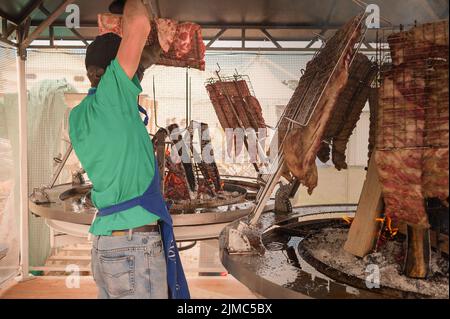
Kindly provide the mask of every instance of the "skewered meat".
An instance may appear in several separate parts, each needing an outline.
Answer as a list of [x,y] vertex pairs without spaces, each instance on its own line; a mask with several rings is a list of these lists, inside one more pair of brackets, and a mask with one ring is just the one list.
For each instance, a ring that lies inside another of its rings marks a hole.
[[383,76],[383,82],[379,92],[379,99],[376,159],[386,207],[386,214],[390,217],[407,223],[429,228],[428,217],[426,213],[424,198],[437,197],[447,203],[448,197],[448,32],[448,21],[414,27],[410,31],[393,34],[388,39],[393,63]]
[[190,191],[195,192],[197,186],[190,154],[190,150],[184,141],[179,128],[177,124],[172,124],[168,126],[169,136],[171,140],[174,145],[179,157],[181,158],[181,164],[184,169],[184,175],[186,179],[190,189]]
[[167,137],[167,130],[163,128],[160,128],[156,133],[152,140],[154,151],[155,149],[157,163],[161,180],[161,189],[164,194],[164,170],[166,165],[165,162],[166,162],[165,141]]
[[201,193],[203,189],[207,189],[209,194],[214,197],[217,192],[222,190],[220,175],[214,158],[214,152],[212,148],[211,139],[208,124],[204,123],[199,123],[192,121],[189,129],[191,133],[191,144],[193,141],[194,130],[197,130],[199,134],[200,146],[200,156],[194,156],[197,164],[204,178],[201,188],[199,184],[199,193]]
[[352,133],[355,128],[368,97],[371,83],[376,75],[376,66],[364,55],[360,53],[356,55],[350,68],[348,81],[344,89],[338,99],[333,113],[328,125],[324,138],[325,142],[323,142],[317,156],[322,162],[327,162],[331,156],[329,154],[330,150],[329,144],[332,144],[332,159],[335,166],[338,170],[347,168],[345,151],[346,153],[347,144]]
[[299,84],[286,108],[285,116],[302,123],[307,121],[307,125],[289,130],[288,119],[280,123],[279,130],[279,139],[283,146],[285,161],[288,168],[299,181],[307,187],[310,194],[317,185],[317,168],[315,162],[316,157],[322,145],[322,141],[330,119],[335,110],[336,103],[348,80],[349,64],[355,52],[354,47],[359,38],[361,30],[361,16],[357,16],[334,35],[316,57],[308,63],[304,74],[300,79]]

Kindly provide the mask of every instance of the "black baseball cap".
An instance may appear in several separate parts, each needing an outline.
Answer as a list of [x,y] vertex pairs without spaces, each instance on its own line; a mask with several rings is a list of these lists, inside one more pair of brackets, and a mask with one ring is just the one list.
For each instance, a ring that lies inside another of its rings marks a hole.
[[100,67],[106,70],[107,66],[111,63],[112,60],[116,58],[121,41],[121,37],[114,33],[106,33],[106,34],[98,36],[95,39],[87,48],[86,52],[85,63],[86,68],[90,66],[95,66]]

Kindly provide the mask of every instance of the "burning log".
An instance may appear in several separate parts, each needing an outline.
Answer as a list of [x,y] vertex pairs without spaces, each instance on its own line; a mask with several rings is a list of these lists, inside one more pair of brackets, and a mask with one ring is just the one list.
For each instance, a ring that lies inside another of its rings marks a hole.
[[369,162],[369,166],[366,177],[360,197],[357,210],[355,215],[355,219],[352,224],[344,248],[347,252],[359,257],[363,257],[372,251],[377,243],[377,239],[380,229],[380,223],[378,219],[381,218],[383,210],[383,200],[381,194],[381,186],[375,161],[373,157]]
[[430,232],[428,228],[407,225],[407,245],[404,268],[404,272],[408,277],[415,278],[426,278],[429,272],[431,251],[430,246]]

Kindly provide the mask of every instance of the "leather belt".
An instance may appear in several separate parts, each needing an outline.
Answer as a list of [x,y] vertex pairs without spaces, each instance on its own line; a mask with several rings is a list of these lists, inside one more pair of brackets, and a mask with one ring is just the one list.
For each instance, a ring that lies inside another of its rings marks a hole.
[[153,224],[151,225],[145,225],[143,226],[130,229],[113,231],[112,232],[111,236],[123,236],[130,235],[130,230],[131,232],[131,233],[138,232],[155,232],[160,233],[160,229],[158,224]]

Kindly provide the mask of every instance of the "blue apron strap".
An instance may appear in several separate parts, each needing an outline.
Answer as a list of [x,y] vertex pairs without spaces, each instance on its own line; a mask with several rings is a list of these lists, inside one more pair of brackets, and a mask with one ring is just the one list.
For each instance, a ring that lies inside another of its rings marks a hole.
[[148,211],[160,217],[161,221],[161,234],[166,261],[167,271],[167,281],[170,295],[169,297],[173,299],[189,299],[190,295],[188,286],[180,258],[173,232],[172,220],[165,202],[161,194],[159,187],[159,170],[157,165],[155,165],[155,170],[153,179],[146,191],[142,195],[127,201],[105,208],[99,209],[98,214],[100,216],[110,215],[139,205]]
[[143,121],[144,125],[146,126],[148,125],[148,121],[149,119],[147,111],[140,105],[138,103],[138,106],[139,112],[145,115],[145,117]]

